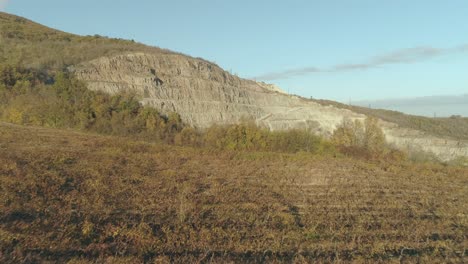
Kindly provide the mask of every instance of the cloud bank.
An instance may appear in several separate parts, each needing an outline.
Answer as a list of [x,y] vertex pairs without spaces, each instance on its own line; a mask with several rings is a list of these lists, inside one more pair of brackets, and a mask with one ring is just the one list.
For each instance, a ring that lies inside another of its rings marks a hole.
[[5,9],[9,2],[9,0],[0,0],[0,11],[5,11]]
[[468,52],[468,44],[464,44],[459,46],[450,48],[433,48],[435,47],[422,46],[398,50],[377,56],[372,57],[363,63],[353,64],[340,64],[327,68],[313,67],[313,66],[268,73],[258,76],[253,77],[253,79],[267,81],[284,79],[296,76],[301,76],[316,73],[322,73],[327,72],[332,73],[359,70],[366,70],[392,64],[409,64],[445,55],[463,53]]

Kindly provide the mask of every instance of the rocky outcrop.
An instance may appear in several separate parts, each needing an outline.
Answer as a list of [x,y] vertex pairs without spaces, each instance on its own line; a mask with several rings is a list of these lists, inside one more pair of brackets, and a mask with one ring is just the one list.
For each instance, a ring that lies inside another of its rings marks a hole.
[[[325,135],[330,135],[343,118],[358,119],[365,119],[364,115],[331,106],[326,106],[295,96],[286,94],[276,86],[239,78],[228,73],[216,65],[201,59],[197,59],[178,54],[165,54],[129,53],[111,57],[104,57],[84,63],[71,68],[78,78],[87,82],[90,89],[104,91],[112,94],[124,91],[131,91],[140,95],[144,104],[154,107],[163,112],[177,112],[187,124],[202,128],[215,124],[235,123],[243,119],[254,119],[260,125],[266,126],[273,130],[296,128],[303,128]],[[445,160],[460,156],[468,156],[468,146],[465,142],[461,142],[449,139],[439,139],[415,130],[401,128],[394,124],[381,121],[388,141],[402,148],[410,146],[433,152]]]

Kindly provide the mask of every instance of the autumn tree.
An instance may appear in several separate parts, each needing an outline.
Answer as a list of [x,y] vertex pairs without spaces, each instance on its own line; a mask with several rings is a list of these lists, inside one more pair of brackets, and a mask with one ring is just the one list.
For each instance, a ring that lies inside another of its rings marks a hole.
[[385,136],[382,130],[378,124],[378,120],[368,116],[363,122],[357,119],[353,121],[349,119],[343,119],[342,123],[336,128],[331,138],[332,142],[336,145],[344,148],[358,150],[360,149],[374,156],[384,152],[386,147]]

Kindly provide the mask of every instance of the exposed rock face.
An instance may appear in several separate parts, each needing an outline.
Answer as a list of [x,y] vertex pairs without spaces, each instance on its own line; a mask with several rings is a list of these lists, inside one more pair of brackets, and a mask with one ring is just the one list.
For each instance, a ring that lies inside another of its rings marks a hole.
[[384,131],[387,141],[400,149],[409,150],[418,150],[435,154],[440,160],[446,161],[454,159],[458,157],[468,157],[468,142],[456,140],[448,138],[443,138],[427,134],[417,130],[404,128],[400,127],[396,124],[382,121],[379,121]]
[[[71,69],[79,79],[86,81],[90,89],[104,91],[112,94],[122,91],[133,91],[140,95],[144,104],[154,107],[166,113],[173,111],[179,113],[184,121],[190,125],[203,128],[215,123],[219,124],[234,123],[246,118],[255,120],[260,125],[264,125],[273,130],[296,128],[305,128],[317,133],[329,135],[344,118],[357,119],[364,119],[365,116],[351,111],[330,106],[323,106],[296,96],[288,95],[277,87],[267,84],[239,78],[230,74],[213,64],[200,59],[196,59],[177,54],[156,54],[133,53],[109,57],[104,57],[76,66]],[[441,140],[437,138],[425,135],[418,131],[400,128],[393,123],[381,122],[388,141],[400,147],[412,146],[433,152],[445,160],[460,156],[468,156],[468,144],[448,139]]]

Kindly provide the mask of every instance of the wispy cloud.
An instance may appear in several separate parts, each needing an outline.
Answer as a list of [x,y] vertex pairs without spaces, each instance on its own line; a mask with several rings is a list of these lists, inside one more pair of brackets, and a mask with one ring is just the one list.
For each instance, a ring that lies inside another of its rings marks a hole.
[[342,72],[360,70],[366,70],[392,64],[406,64],[413,63],[445,55],[468,52],[468,44],[464,44],[462,45],[450,48],[437,48],[425,46],[422,46],[405,49],[397,50],[393,52],[372,57],[363,63],[349,64],[338,64],[328,68],[323,68],[311,66],[302,68],[290,69],[283,71],[273,72],[254,77],[253,79],[269,81],[273,80],[284,79],[297,76],[301,76],[315,73],[332,72]]
[[4,11],[9,2],[9,0],[0,0],[0,11]]
[[324,71],[322,69],[314,67],[304,67],[306,68],[301,68],[288,70],[280,72],[273,72],[262,75],[261,76],[253,77],[253,79],[264,80],[270,80],[285,79],[294,76],[306,75],[307,74],[320,72]]

